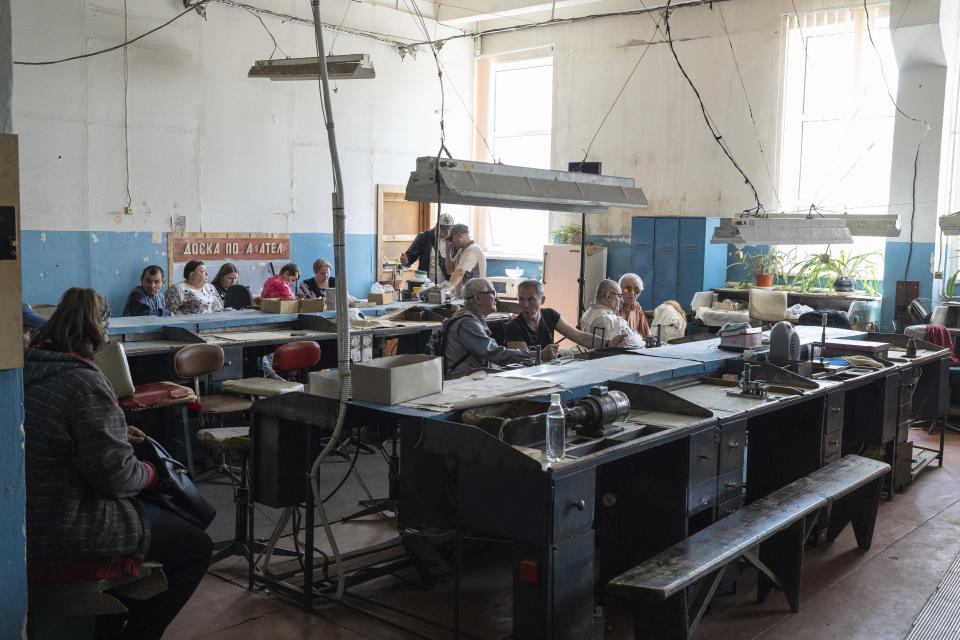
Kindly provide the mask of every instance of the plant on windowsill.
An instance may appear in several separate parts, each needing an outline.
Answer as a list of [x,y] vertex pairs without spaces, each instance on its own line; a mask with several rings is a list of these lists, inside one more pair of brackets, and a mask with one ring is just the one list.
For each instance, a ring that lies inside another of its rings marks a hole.
[[572,223],[570,224],[563,225],[553,231],[554,240],[556,244],[579,244],[581,241],[581,225],[577,223]]
[[[879,295],[880,269],[882,262],[882,254],[878,251],[871,251],[860,254],[840,250],[837,257],[832,256],[828,265],[830,271],[836,275],[833,285],[833,290],[842,293],[854,292],[856,280],[861,281],[867,294],[875,296]],[[880,259],[876,260],[879,255]]]
[[752,274],[755,283],[745,282],[740,283],[740,288],[748,288],[753,286],[768,288],[772,286],[774,278],[785,271],[784,267],[790,261],[790,253],[774,250],[765,253],[751,254],[744,253],[741,259],[728,265],[727,269],[736,266],[743,266],[748,273]]

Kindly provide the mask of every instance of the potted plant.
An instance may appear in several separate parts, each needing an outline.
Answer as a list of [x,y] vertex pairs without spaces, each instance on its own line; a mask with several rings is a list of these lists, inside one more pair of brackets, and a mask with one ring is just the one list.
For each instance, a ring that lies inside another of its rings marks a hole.
[[775,250],[766,253],[750,254],[745,253],[741,259],[736,262],[730,264],[727,268],[739,265],[744,266],[747,271],[753,275],[756,287],[771,287],[775,276],[783,272],[785,263],[789,254]]
[[879,272],[879,264],[875,257],[882,255],[877,251],[871,251],[860,254],[840,250],[838,257],[831,256],[827,269],[836,275],[833,283],[833,290],[837,292],[850,292],[854,291],[855,280],[861,280],[867,292],[873,295],[879,292],[876,283],[880,281]]
[[556,244],[579,244],[581,241],[581,225],[577,223],[572,223],[570,224],[563,225],[553,231],[554,239]]

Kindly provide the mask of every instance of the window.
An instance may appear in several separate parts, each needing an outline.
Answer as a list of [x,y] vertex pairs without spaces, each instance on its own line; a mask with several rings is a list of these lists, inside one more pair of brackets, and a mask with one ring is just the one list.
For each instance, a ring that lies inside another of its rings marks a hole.
[[[894,97],[897,91],[897,68],[889,32],[889,5],[870,6],[870,26],[880,59],[869,40],[863,8],[839,9],[787,15],[786,20],[786,53],[782,135],[780,198],[783,211],[808,212],[812,204],[823,213],[887,214],[888,208],[895,108],[887,92],[887,86]],[[884,249],[885,238],[855,237],[852,250],[857,253]],[[818,246],[799,246],[800,252],[819,253],[827,248]]]
[[[490,75],[490,131],[489,144],[496,161],[506,164],[547,169],[551,168],[551,138],[553,69],[552,58],[539,58],[530,60],[496,63],[492,63]],[[549,242],[549,212],[520,209],[488,208],[486,218],[486,250],[493,255],[541,259],[543,245]]]

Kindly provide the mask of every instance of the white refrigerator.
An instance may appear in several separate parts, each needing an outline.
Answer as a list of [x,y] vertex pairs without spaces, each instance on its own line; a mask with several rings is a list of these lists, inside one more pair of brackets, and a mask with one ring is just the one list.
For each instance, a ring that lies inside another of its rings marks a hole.
[[[565,320],[574,326],[578,326],[579,320],[577,300],[581,250],[579,245],[545,245],[543,251],[543,282],[546,298],[544,306],[557,310]],[[593,300],[596,289],[600,281],[606,278],[607,248],[595,245],[586,245],[587,253],[584,268],[584,308],[588,307]],[[573,346],[564,343],[564,347]],[[559,340],[559,334],[554,339]]]

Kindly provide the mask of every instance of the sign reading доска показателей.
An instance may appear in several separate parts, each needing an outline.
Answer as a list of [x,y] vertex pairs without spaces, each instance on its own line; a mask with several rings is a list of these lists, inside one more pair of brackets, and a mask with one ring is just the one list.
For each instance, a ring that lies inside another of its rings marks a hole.
[[220,235],[206,234],[202,236],[194,236],[180,237],[176,234],[170,234],[169,243],[169,256],[173,263],[183,263],[193,260],[230,260],[234,261],[251,260],[289,260],[290,256],[289,236],[285,234],[275,234],[260,236],[250,235],[244,236],[224,234]]

